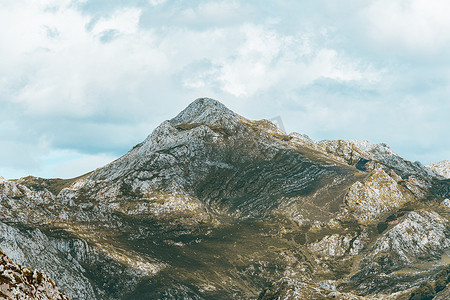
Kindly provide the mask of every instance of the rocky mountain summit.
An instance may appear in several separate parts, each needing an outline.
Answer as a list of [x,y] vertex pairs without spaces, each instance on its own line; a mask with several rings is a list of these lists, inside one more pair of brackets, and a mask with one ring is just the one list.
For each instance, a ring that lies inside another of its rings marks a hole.
[[317,142],[302,133],[286,134],[267,120],[253,121],[238,115],[216,100],[202,98],[196,100],[174,118],[163,122],[141,143],[133,147],[127,154],[105,166],[82,176],[68,180],[27,177],[16,180],[0,179],[0,249],[14,261],[41,271],[51,277],[71,299],[397,299],[439,299],[448,295],[450,235],[448,219],[450,211],[450,180],[432,169],[398,156],[386,145],[367,142],[338,140]]

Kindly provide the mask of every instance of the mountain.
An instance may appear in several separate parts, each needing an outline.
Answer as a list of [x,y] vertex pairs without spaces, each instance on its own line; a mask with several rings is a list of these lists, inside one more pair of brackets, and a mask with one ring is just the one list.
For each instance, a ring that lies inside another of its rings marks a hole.
[[59,300],[65,300],[69,298],[59,291],[54,282],[45,275],[38,271],[34,271],[28,268],[20,266],[9,259],[4,253],[0,251],[0,295],[1,299],[20,299]]
[[436,174],[448,179],[449,177],[450,179],[450,162],[449,160],[445,160],[437,163],[433,163],[427,166],[427,168],[431,170]]
[[0,180],[0,249],[14,261],[49,275],[67,295],[74,299],[302,299],[312,294],[317,299],[419,299],[427,294],[443,298],[447,292],[450,234],[448,222],[449,215],[450,181],[419,163],[411,162],[397,155],[386,145],[367,142],[338,140],[317,142],[302,134],[286,134],[267,120],[253,121],[238,115],[216,100],[203,98],[196,100],[174,118],[162,123],[141,143],[133,147],[127,154],[105,166],[82,176],[68,180],[27,177],[16,180]]

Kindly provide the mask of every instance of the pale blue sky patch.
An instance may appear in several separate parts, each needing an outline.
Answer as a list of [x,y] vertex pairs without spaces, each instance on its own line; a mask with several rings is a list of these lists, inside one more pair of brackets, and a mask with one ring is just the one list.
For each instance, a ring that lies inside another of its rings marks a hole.
[[109,29],[100,33],[100,37],[99,38],[101,42],[106,43],[113,41],[114,39],[118,37],[119,33],[119,31],[115,29]]
[[450,108],[450,22],[447,13],[450,9],[450,2],[443,0],[305,1],[283,0],[264,1],[98,0],[18,0],[2,2],[0,39],[0,176],[11,178],[32,174],[45,177],[75,177],[119,156],[144,139],[161,122],[174,116],[197,97],[211,97],[221,101],[239,114],[256,119],[281,116],[287,131],[305,133],[316,139],[365,139],[389,144],[394,151],[413,161],[420,160],[425,164],[450,158],[450,141],[448,137]]

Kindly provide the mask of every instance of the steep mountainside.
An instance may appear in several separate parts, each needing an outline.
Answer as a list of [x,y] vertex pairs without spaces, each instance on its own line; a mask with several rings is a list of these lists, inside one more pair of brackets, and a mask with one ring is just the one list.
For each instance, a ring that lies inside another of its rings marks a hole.
[[443,295],[448,278],[442,275],[449,260],[446,250],[450,247],[449,214],[450,182],[420,164],[403,159],[384,144],[343,140],[316,142],[301,134],[285,134],[269,121],[253,121],[236,114],[214,99],[202,98],[195,101],[173,119],[163,122],[142,142],[116,161],[83,176],[68,180],[27,177],[12,181],[0,179],[0,249],[16,262],[41,270],[52,278],[65,293],[74,299],[257,299],[304,299],[306,293],[318,299],[333,297],[340,299],[408,299],[413,292],[418,295],[426,289],[421,283],[431,281],[432,295]]
[[38,271],[34,271],[28,268],[20,266],[14,262],[1,251],[0,252],[0,299],[22,299],[53,300],[65,300],[69,298],[59,291],[54,282],[44,274]]

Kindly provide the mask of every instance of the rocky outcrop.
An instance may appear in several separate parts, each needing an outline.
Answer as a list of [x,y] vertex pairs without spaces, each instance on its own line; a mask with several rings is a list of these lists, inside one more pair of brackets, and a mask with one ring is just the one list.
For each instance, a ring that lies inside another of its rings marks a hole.
[[449,160],[445,160],[437,163],[433,163],[427,166],[427,168],[434,172],[436,174],[441,176],[445,178],[450,178],[450,162]]
[[406,214],[393,222],[394,226],[377,238],[373,245],[364,251],[364,255],[359,263],[357,272],[345,283],[340,286],[341,289],[354,291],[357,295],[368,295],[380,293],[387,295],[401,291],[412,291],[423,282],[431,282],[434,277],[447,262],[447,254],[443,251],[450,246],[450,237],[448,227],[448,221],[434,211],[428,210],[417,210]]
[[374,170],[369,177],[362,182],[357,182],[352,185],[345,197],[345,202],[348,208],[358,221],[364,224],[377,221],[377,218],[387,212],[397,209],[407,202],[411,197],[397,182],[395,179],[395,173],[393,173],[394,178],[388,175],[382,169]]
[[46,275],[38,271],[19,265],[13,261],[0,250],[0,299],[21,299],[25,300],[29,299],[44,300],[65,300],[69,298],[60,291],[52,280]]
[[401,157],[397,154],[387,145],[383,143],[374,144],[368,141],[346,140],[327,140],[316,142],[305,135],[293,133],[293,137],[295,137],[297,142],[312,148],[318,150],[335,159],[356,167],[358,169],[364,171],[372,171],[381,168],[388,172],[389,169],[393,170],[403,178],[414,175],[426,178],[430,176],[434,176],[434,173],[424,166],[419,162],[411,162]]
[[0,223],[0,249],[12,259],[18,263],[26,265],[36,269],[40,269],[53,278],[55,278],[59,286],[63,288],[69,296],[75,299],[95,299],[95,293],[89,281],[83,274],[84,268],[67,253],[60,252],[56,249],[51,240],[38,229],[26,228],[18,229],[4,223]]
[[49,208],[55,201],[56,197],[43,187],[38,190],[33,190],[26,186],[17,182],[6,180],[2,180],[0,180],[0,209],[2,212],[0,215],[0,220],[10,220],[19,221],[24,224],[41,223],[51,222],[53,218],[49,212]]
[[351,165],[358,165],[359,168],[365,170],[370,170],[376,166],[373,165],[369,167],[367,164],[370,160],[374,159],[370,155],[370,154],[359,148],[357,144],[352,141],[338,140],[327,140],[316,144],[316,147],[329,155],[333,156],[335,159],[343,161]]
[[270,287],[265,290],[259,295],[258,300],[286,300],[309,299],[337,299],[341,300],[345,299],[350,300],[356,300],[361,298],[350,294],[342,293],[322,287],[320,284],[313,284],[308,282],[300,281],[288,278],[283,278]]
[[365,247],[365,245],[368,241],[368,237],[366,232],[353,232],[346,234],[336,234],[328,235],[316,242],[313,242],[308,245],[308,248],[313,252],[320,255],[327,260],[331,259],[333,260],[337,259],[341,259],[346,256],[349,258],[360,253]]
[[368,269],[373,270],[385,271],[391,268],[395,268],[407,264],[411,264],[426,259],[439,259],[442,254],[444,249],[450,247],[450,233],[447,226],[448,221],[435,212],[424,210],[411,212],[402,217],[399,223],[389,230],[378,239],[369,251],[368,255],[362,260],[362,266],[371,265]]

